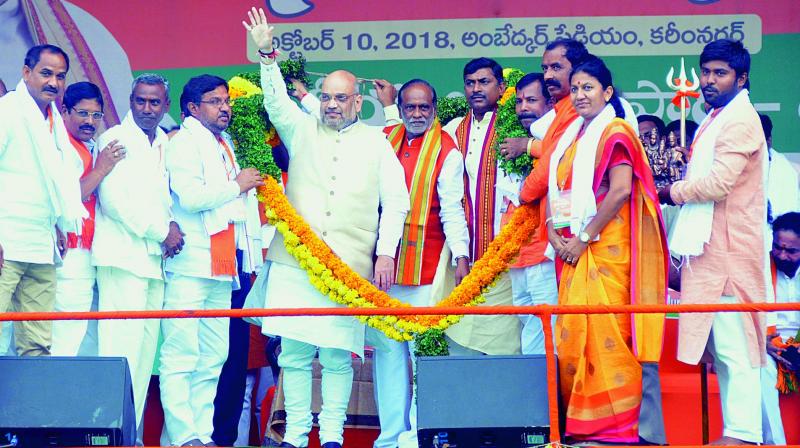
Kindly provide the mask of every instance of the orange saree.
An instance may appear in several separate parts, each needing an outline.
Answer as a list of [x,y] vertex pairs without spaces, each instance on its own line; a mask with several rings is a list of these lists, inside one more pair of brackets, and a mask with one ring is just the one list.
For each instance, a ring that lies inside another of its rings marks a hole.
[[[631,197],[599,234],[599,240],[591,243],[575,267],[564,264],[561,269],[559,289],[559,305],[616,305],[636,303],[655,304],[665,303],[667,263],[666,240],[655,187],[645,153],[632,128],[621,119],[615,119],[608,125],[599,141],[595,162],[593,189],[599,208],[605,196],[597,193],[610,168],[621,163],[629,164],[633,170]],[[640,362],[657,362],[660,357],[663,334],[663,314],[629,315],[597,315],[562,315],[557,319],[556,329],[561,395],[567,408],[565,434],[573,439],[625,443],[638,442],[638,423],[642,390]],[[571,188],[571,176],[577,145],[574,141],[557,166],[557,183],[565,189]]]

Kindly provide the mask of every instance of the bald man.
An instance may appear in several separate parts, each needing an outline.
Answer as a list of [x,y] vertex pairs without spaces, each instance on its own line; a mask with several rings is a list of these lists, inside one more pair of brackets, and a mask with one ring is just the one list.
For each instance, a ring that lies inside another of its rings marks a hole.
[[[335,71],[325,78],[321,91],[320,119],[302,112],[289,97],[272,48],[272,30],[263,11],[253,9],[244,25],[261,51],[261,81],[266,111],[289,151],[289,181],[286,191],[289,200],[317,235],[346,263],[358,274],[387,291],[394,282],[394,258],[409,206],[409,201],[403,169],[381,129],[368,126],[357,119],[363,100],[358,92],[356,76],[346,71]],[[322,410],[319,416],[320,440],[323,448],[341,448],[343,441],[343,427],[352,384],[352,352],[363,358],[364,327],[356,318],[344,316],[276,317],[263,319],[263,333],[282,336],[282,351],[278,361],[283,373],[287,430],[281,447],[302,447],[308,445],[308,434],[312,425],[311,402],[311,365],[318,348],[322,372]],[[263,288],[254,287],[250,294],[264,294],[265,308],[329,307],[336,305],[311,285],[306,274],[285,248],[283,238],[277,233],[268,251],[268,263],[259,275],[269,275],[268,281],[257,281]]]

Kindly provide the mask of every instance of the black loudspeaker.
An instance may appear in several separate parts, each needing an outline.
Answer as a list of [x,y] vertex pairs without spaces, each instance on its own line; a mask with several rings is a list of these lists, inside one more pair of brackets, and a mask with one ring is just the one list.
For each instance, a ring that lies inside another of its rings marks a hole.
[[521,448],[538,446],[549,442],[549,422],[546,360],[544,355],[525,355],[519,356],[420,357],[417,362],[417,419],[419,448]]
[[132,385],[128,364],[125,358],[81,357],[0,357],[0,445],[27,447],[70,446],[134,446],[136,438],[136,429]]

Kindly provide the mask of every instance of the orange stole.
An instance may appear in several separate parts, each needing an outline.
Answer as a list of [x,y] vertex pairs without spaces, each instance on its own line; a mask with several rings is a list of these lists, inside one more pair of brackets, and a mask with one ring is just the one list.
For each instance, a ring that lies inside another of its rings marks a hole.
[[[222,275],[237,275],[236,268],[236,255],[235,232],[234,223],[229,223],[226,229],[210,236],[211,272],[213,276]],[[221,137],[218,141],[224,148],[230,161],[232,167],[235,167],[235,160],[232,152],[225,141]],[[235,168],[227,173],[230,180]]]
[[[95,228],[95,214],[97,197],[94,191],[85,202],[84,200],[84,205],[90,217],[83,220],[80,238],[77,234],[71,232],[67,234],[67,242],[68,248],[76,248],[80,246],[85,249],[91,249]],[[93,161],[93,157],[91,153],[83,142],[75,138],[70,134],[68,134],[70,141],[77,152],[82,162],[84,169],[80,179],[85,177],[92,169]],[[51,128],[52,126],[52,115],[48,114],[51,120]]]
[[413,145],[408,145],[405,127],[401,125],[386,127],[384,131],[404,169],[406,182],[410,193],[411,207],[405,221],[403,235],[398,249],[397,264],[397,283],[403,285],[419,285],[432,283],[445,238],[439,215],[440,207],[436,186],[445,159],[454,146],[452,140],[442,133],[440,122],[436,119],[431,129],[415,141]]
[[[641,361],[658,362],[663,336],[663,314],[637,315],[562,315],[557,319],[556,333],[560,365],[561,392],[567,407],[566,434],[576,439],[628,443],[638,441],[638,422],[641,399]],[[632,196],[600,233],[600,240],[590,244],[575,267],[564,264],[559,287],[559,303],[563,305],[617,305],[635,303],[664,303],[666,296],[667,254],[664,231],[652,178],[643,149],[631,127],[617,118],[610,124],[601,138],[596,159],[594,186],[595,194],[607,170],[613,149],[624,150],[634,169]],[[570,189],[572,168],[576,147],[574,142],[556,168],[558,184]]]
[[[495,149],[496,143],[496,136],[494,125],[497,114],[494,112],[481,149],[481,155],[476,185],[476,198],[471,198],[468,175],[465,170],[465,209],[472,248],[472,260],[480,259],[494,237],[495,201],[497,166]],[[471,108],[456,129],[456,136],[459,149],[465,159],[468,151],[469,135],[473,114]]]

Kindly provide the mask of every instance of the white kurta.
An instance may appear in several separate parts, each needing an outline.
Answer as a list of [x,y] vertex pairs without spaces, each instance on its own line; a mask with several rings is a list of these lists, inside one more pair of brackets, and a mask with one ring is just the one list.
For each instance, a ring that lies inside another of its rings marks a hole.
[[3,247],[5,259],[19,262],[60,265],[61,260],[55,245],[55,226],[57,222],[63,231],[74,231],[79,219],[89,216],[81,202],[79,180],[82,169],[78,156],[69,140],[68,134],[55,103],[50,104],[52,123],[43,114],[29,93],[25,81],[20,81],[14,90],[0,99],[0,187],[3,194],[0,204],[0,243]]
[[[470,196],[473,200],[476,196],[476,192],[483,144],[490,129],[489,125],[493,116],[493,112],[487,112],[481,121],[474,118],[470,124],[468,148],[464,161],[465,169],[468,176]],[[511,198],[503,195],[502,192],[495,191],[495,201],[494,222],[492,238],[499,233],[501,225],[501,218],[506,209]],[[452,120],[443,127],[443,131],[448,133],[457,144],[459,141],[455,132],[465,117],[460,117]],[[507,183],[503,179],[507,176],[503,170],[497,167],[496,184]],[[514,182],[510,180],[507,182]]]
[[[173,197],[173,213],[185,236],[185,245],[180,253],[166,261],[165,271],[199,278],[234,281],[234,289],[238,289],[238,276],[212,276],[211,268],[210,236],[226,229],[229,223],[234,223],[237,247],[243,251],[243,272],[253,272],[262,264],[260,220],[258,214],[258,206],[254,188],[242,195],[235,178],[241,170],[235,160],[231,160],[222,144],[196,118],[188,117],[184,122],[183,127],[169,142],[166,160]],[[222,137],[233,154],[234,144],[227,134],[223,132]]]
[[785,156],[774,149],[770,147],[769,152],[769,168],[767,184],[767,196],[769,207],[770,219],[774,219],[786,213],[800,210],[800,194],[798,176],[797,172]]
[[98,189],[98,206],[96,212],[96,229],[93,245],[93,265],[98,266],[110,266],[126,270],[140,277],[163,279],[161,242],[166,238],[172,218],[168,176],[165,166],[165,151],[168,140],[166,134],[158,127],[156,131],[156,137],[152,144],[142,130],[138,127],[130,112],[120,125],[112,127],[98,139],[98,147],[104,148],[110,141],[117,139],[127,150],[127,154],[103,180]]
[[[302,112],[288,96],[285,85],[277,64],[261,65],[265,107],[287,148],[290,158],[288,196],[294,206],[315,232],[347,263],[365,278],[371,279],[373,254],[394,257],[409,204],[402,167],[381,131],[358,122],[338,132],[320,123],[316,118]],[[305,273],[283,248],[283,238],[277,235],[267,256],[272,260],[268,281],[256,283],[253,294],[264,294],[266,308],[329,307],[334,303],[311,286]],[[364,327],[353,317],[263,318],[263,333],[281,336],[318,346],[348,350],[363,356]],[[383,210],[378,217],[378,207]]]

